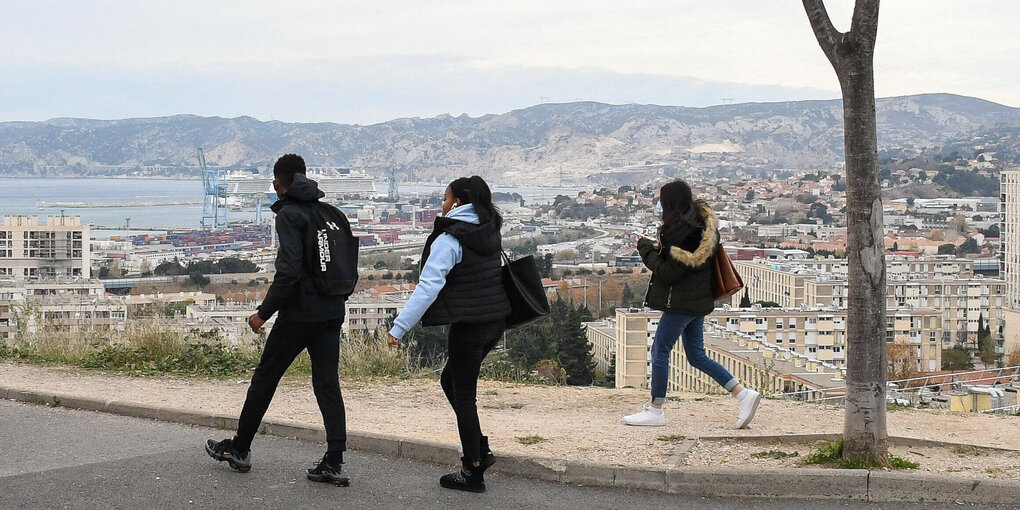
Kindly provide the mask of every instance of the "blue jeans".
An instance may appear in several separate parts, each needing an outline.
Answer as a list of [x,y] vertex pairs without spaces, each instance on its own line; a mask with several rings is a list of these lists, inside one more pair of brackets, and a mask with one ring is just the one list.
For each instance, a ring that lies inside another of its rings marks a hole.
[[661,404],[665,402],[669,369],[670,354],[679,337],[683,337],[683,346],[688,362],[694,367],[710,376],[728,391],[738,385],[739,381],[734,377],[721,365],[707,356],[704,346],[703,316],[694,316],[677,313],[663,312],[657,328],[651,351],[652,368],[651,379],[652,404]]

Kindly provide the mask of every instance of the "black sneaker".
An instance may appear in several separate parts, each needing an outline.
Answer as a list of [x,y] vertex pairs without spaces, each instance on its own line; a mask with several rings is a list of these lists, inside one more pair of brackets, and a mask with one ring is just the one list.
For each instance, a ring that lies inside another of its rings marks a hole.
[[325,455],[315,466],[307,470],[307,478],[312,481],[316,482],[327,483],[338,486],[350,486],[350,479],[342,472],[342,464],[337,463],[335,464],[328,461]]
[[242,454],[237,451],[235,443],[235,438],[229,438],[218,442],[211,439],[207,440],[205,451],[213,458],[219,461],[225,461],[234,469],[243,473],[250,471],[251,465],[249,457],[251,452],[246,452]]
[[484,482],[483,473],[484,469],[473,466],[471,462],[466,457],[462,457],[463,468],[457,472],[445,475],[440,478],[440,485],[444,488],[479,493],[485,492],[486,488]]

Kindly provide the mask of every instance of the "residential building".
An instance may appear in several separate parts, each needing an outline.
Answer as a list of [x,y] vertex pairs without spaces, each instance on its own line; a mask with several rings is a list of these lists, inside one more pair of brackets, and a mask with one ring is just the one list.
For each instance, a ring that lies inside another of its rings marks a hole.
[[[1004,324],[1006,281],[998,279],[978,277],[974,278],[907,280],[888,280],[887,307],[893,309],[905,307],[932,308],[939,310],[942,316],[942,346],[947,347],[961,343],[977,349],[978,325],[982,322],[992,330],[993,337],[998,339]],[[805,282],[805,302],[817,306],[846,307],[849,285],[846,279],[824,276]]]
[[1004,324],[1002,336],[1003,340],[1003,352],[1007,357],[1013,352],[1020,349],[1020,309],[1007,308],[1003,310],[1004,320]]
[[[233,302],[221,303],[214,303],[208,304],[191,304],[186,307],[186,322],[172,321],[176,326],[185,329],[197,328],[204,332],[215,333],[228,342],[235,345],[254,338],[255,336],[247,322],[248,318],[255,312],[255,306],[251,303],[237,303]],[[270,332],[275,322],[276,314],[263,326],[265,332]]]
[[[187,292],[166,293],[160,292],[149,294],[142,294],[125,296],[124,301],[132,317],[137,313],[156,307],[165,307],[172,305],[183,306],[187,315],[187,305],[197,305],[201,307],[213,307],[216,303],[216,294],[191,291]],[[246,305],[250,315],[254,311],[256,304]]]
[[[715,323],[707,322],[705,332],[705,348],[708,356],[725,366],[730,372],[748,385],[769,392],[799,392],[797,398],[816,398],[842,386],[842,371],[838,366],[758,340],[747,334],[729,330]],[[644,309],[621,309],[613,319],[585,324],[598,367],[606,367],[615,363],[616,387],[648,387],[651,369],[650,350],[661,313]],[[711,378],[690,366],[682,347],[682,342],[678,342],[671,354],[671,362],[667,385],[670,391],[682,390],[709,393],[724,393],[723,389]]]
[[[728,308],[718,309],[706,317],[706,321],[726,331],[744,334],[756,340],[844,368],[846,361],[846,350],[847,313],[845,308],[765,308],[757,306],[750,308]],[[886,339],[888,343],[908,345],[915,350],[910,356],[915,362],[914,369],[919,372],[930,372],[941,370],[942,315],[939,310],[932,308],[888,308]]]
[[90,259],[89,226],[82,224],[79,216],[48,216],[42,224],[37,216],[5,216],[0,228],[0,278],[40,278],[69,277],[90,278]]
[[[591,346],[594,360],[596,364],[596,369],[601,371],[606,374],[615,362],[616,354],[616,321],[612,319],[608,319],[600,321],[585,323],[586,334],[588,341]],[[617,387],[623,387],[618,384]]]
[[1006,306],[1012,309],[1020,309],[1020,169],[1003,170],[1000,174],[1000,202],[1001,224],[1000,228],[1001,266],[1000,275],[1006,282]]
[[[719,308],[705,319],[705,346],[708,356],[723,365],[736,377],[752,386],[772,392],[791,392],[804,391],[808,394],[841,385],[846,359],[846,309],[764,308],[756,307],[744,309]],[[616,387],[648,387],[651,370],[651,348],[661,312],[644,309],[621,309],[614,318],[585,324],[597,368],[607,370],[614,364]],[[908,369],[921,373],[941,371],[941,313],[936,309],[905,308],[888,310],[887,343],[906,346],[905,354],[912,365]],[[679,341],[672,352],[668,386],[672,390],[686,390],[702,392],[722,392],[717,383],[688,364]]]
[[45,328],[54,331],[91,331],[123,330],[126,320],[126,306],[121,298],[106,295],[103,285],[99,280],[63,277],[59,278],[0,279],[0,339],[13,338],[18,332],[33,333]]
[[[772,301],[784,307],[795,307],[804,304],[811,306],[845,306],[845,301],[820,299],[820,296],[828,296],[825,284],[832,280],[845,279],[847,274],[847,258],[817,258],[813,259],[778,260],[757,259],[752,261],[734,260],[734,264],[741,275],[751,301]],[[886,260],[888,280],[912,280],[948,278],[967,279],[974,277],[974,261],[947,256],[914,257],[900,256],[888,256]],[[731,297],[731,305],[738,306],[744,294],[740,292]],[[810,290],[806,288],[813,284],[819,289]],[[834,297],[845,299],[846,293]]]
[[34,332],[43,327],[50,331],[77,332],[101,332],[114,330],[123,331],[127,320],[127,309],[122,299],[114,297],[89,297],[70,295],[48,296],[36,298],[28,298],[28,302],[34,304],[38,315],[30,315],[27,323],[29,332]]
[[406,304],[409,296],[397,294],[384,294],[377,296],[352,296],[346,303],[346,317],[343,328],[347,331],[352,332],[356,331],[367,332],[373,332],[382,327],[386,326],[388,322],[397,316]]
[[[746,292],[752,302],[760,301],[773,302],[782,307],[797,307],[804,303],[804,283],[810,278],[814,278],[814,274],[800,273],[799,266],[795,264],[772,261],[755,260],[757,261],[734,261],[734,266],[741,276],[744,283]],[[730,304],[737,306],[745,293],[741,292],[732,296]]]

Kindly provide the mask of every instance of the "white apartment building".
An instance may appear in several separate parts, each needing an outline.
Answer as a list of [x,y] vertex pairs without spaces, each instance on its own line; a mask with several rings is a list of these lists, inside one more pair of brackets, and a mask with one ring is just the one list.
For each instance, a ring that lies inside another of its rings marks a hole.
[[[934,308],[942,311],[941,340],[944,348],[960,342],[976,349],[979,323],[983,320],[992,330],[993,336],[999,338],[1000,329],[1004,327],[1006,281],[974,274],[975,262],[969,259],[960,259],[950,256],[932,256],[920,257],[892,256],[887,258],[887,308],[892,309],[907,307]],[[846,307],[848,302],[847,259],[757,260],[751,261],[733,261],[742,276],[747,294],[752,302],[763,301],[775,302],[781,307]],[[744,294],[740,292],[731,297],[730,306],[738,306]]]
[[100,280],[73,278],[34,278],[28,280],[18,279],[0,280],[0,339],[13,338],[18,332],[33,333],[45,328],[54,331],[94,331],[123,330],[126,322],[126,307],[123,298],[107,296]]
[[[215,302],[211,304],[191,304],[186,307],[186,319],[185,330],[194,326],[204,332],[215,332],[231,344],[235,345],[255,338],[255,334],[251,330],[247,322],[248,318],[255,312],[256,305],[252,303],[237,303],[231,302],[220,304]],[[277,315],[273,315],[263,327],[266,333],[270,332],[275,322]]]
[[353,296],[345,303],[346,315],[343,329],[347,331],[353,331],[372,332],[385,325],[388,320],[396,317],[407,303],[409,296],[397,294],[386,294],[378,296]]
[[1006,307],[1016,310],[1020,310],[1020,169],[1005,170],[1000,173],[1000,211],[1001,215],[1000,238],[1000,254],[1001,258],[1000,275],[1006,282]]
[[89,278],[91,257],[89,237],[89,226],[82,224],[79,216],[48,216],[43,223],[37,216],[5,216],[0,227],[0,278],[43,278],[68,277]]
[[[830,363],[839,368],[845,368],[846,356],[847,312],[845,308],[764,308],[756,306],[751,308],[728,308],[718,309],[706,317],[706,321],[725,331],[744,334],[755,340],[800,354],[819,361]],[[911,356],[916,372],[931,372],[941,370],[942,312],[933,308],[889,308],[887,312],[886,343],[906,345],[912,349]]]
[[[176,305],[185,306],[185,315],[187,315],[187,305],[196,305],[202,309],[208,309],[216,306],[216,295],[211,293],[190,291],[186,292],[167,293],[159,292],[124,296],[124,301],[133,319],[140,310]],[[255,304],[246,305],[250,313],[254,313]]]
[[[981,322],[990,327],[994,338],[1000,338],[1000,328],[1004,326],[1004,318],[1006,283],[999,279],[977,277],[964,279],[887,280],[887,308],[892,309],[907,307],[933,308],[941,312],[942,345],[950,348],[953,344],[962,343],[973,348],[977,348],[978,327]],[[847,307],[848,281],[842,278],[820,277],[805,283],[805,303],[815,306]]]
[[113,297],[91,298],[80,296],[69,295],[65,296],[47,296],[39,298],[29,298],[27,302],[34,303],[38,308],[38,316],[28,316],[28,332],[35,332],[41,327],[54,331],[98,332],[115,330],[122,331],[126,328],[127,313],[126,306],[121,298]]
[[[795,307],[804,304],[811,306],[846,306],[840,301],[817,300],[818,294],[810,295],[806,287],[813,282],[816,284],[845,279],[848,273],[847,260],[842,258],[807,258],[794,260],[778,260],[756,259],[752,261],[735,260],[734,265],[742,277],[750,301],[772,301],[784,307]],[[974,260],[960,259],[950,256],[927,256],[918,258],[903,256],[887,256],[886,261],[886,272],[888,280],[920,280],[949,278],[956,279],[969,279],[974,277]],[[741,292],[731,297],[731,305],[737,306],[745,293]]]
[[[730,330],[708,321],[705,326],[705,348],[709,357],[718,362],[748,386],[771,392],[785,392],[804,391],[803,398],[811,398],[824,395],[825,389],[843,386],[843,371],[836,365],[759,340],[745,333]],[[648,387],[651,370],[650,350],[661,313],[644,309],[618,309],[615,318],[586,324],[587,336],[592,347],[597,366],[604,370],[615,363],[616,387]],[[711,378],[690,366],[679,341],[671,353],[671,361],[667,384],[670,391],[686,390],[707,393],[724,393],[723,389]]]
[[[842,377],[846,361],[846,310],[830,309],[788,308],[784,309],[755,307],[744,309],[716,309],[705,321],[706,350],[711,358],[722,364],[740,380],[772,385],[773,390],[793,391],[834,386],[825,380]],[[662,312],[646,309],[618,309],[615,318],[584,324],[597,367],[605,372],[614,364],[616,387],[648,387],[651,371],[651,348]],[[905,346],[913,371],[920,373],[941,371],[940,312],[935,309],[889,309],[886,343]],[[712,380],[688,364],[681,342],[677,342],[672,354],[669,381],[669,388],[713,392],[719,388]],[[769,365],[785,367],[789,372],[777,371]],[[819,380],[813,374],[824,373],[830,374]],[[787,366],[781,360],[794,362]],[[812,370],[799,370],[811,365]]]

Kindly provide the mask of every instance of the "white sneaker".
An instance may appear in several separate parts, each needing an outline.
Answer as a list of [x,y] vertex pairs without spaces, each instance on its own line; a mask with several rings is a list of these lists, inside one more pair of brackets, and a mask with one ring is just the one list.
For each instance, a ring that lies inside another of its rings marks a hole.
[[665,426],[665,416],[664,411],[661,410],[657,413],[651,410],[651,406],[649,403],[645,403],[641,412],[629,415],[623,417],[623,422],[628,425],[637,426]]
[[761,399],[760,393],[747,387],[747,393],[742,401],[738,402],[739,411],[736,429],[744,429],[751,421],[755,414]]

